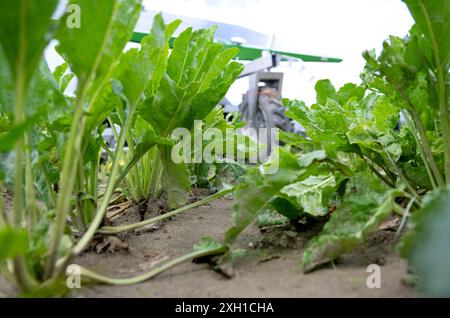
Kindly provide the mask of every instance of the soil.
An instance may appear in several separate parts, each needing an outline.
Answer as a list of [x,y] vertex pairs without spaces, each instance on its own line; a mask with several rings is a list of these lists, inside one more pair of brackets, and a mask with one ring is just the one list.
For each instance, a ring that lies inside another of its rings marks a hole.
[[[84,286],[69,296],[76,297],[240,297],[244,298],[253,297],[418,297],[417,292],[411,287],[401,282],[406,273],[408,265],[395,254],[395,232],[387,230],[380,230],[369,240],[366,247],[341,257],[332,264],[328,264],[310,274],[303,274],[298,266],[311,231],[297,233],[291,230],[276,229],[262,233],[256,224],[252,224],[237,240],[236,248],[246,249],[233,265],[234,278],[228,279],[213,270],[208,264],[185,263],[163,273],[150,281],[130,286],[116,287],[105,285]],[[100,240],[95,247],[79,256],[75,262],[96,272],[115,277],[130,277],[150,270],[163,262],[191,251],[194,244],[200,240],[202,236],[210,236],[221,241],[224,231],[231,225],[231,213],[232,199],[222,198],[207,205],[196,208],[162,223],[158,227]],[[369,289],[365,283],[369,274],[366,270],[367,266],[373,263],[379,264],[381,268],[381,289]],[[119,218],[120,222],[138,221],[140,217],[136,208],[130,208]],[[0,296],[10,295],[12,290],[0,276]]]

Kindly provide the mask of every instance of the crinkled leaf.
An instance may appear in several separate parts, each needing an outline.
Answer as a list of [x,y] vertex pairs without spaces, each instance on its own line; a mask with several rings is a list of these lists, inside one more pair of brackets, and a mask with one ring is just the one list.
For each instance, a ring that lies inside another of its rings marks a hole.
[[303,154],[300,155],[298,159],[299,162],[302,167],[306,167],[310,165],[316,160],[322,160],[326,158],[326,152],[323,150],[316,150],[318,151],[314,151]]
[[142,117],[152,125],[159,134],[167,136],[176,128],[184,127],[189,129],[193,128],[193,121],[197,119],[203,119],[218,103],[223,97],[232,83],[242,70],[242,65],[230,61],[238,52],[234,49],[223,49],[222,45],[213,42],[213,36],[215,29],[193,31],[189,28],[177,37],[167,65],[167,73],[162,77],[159,87],[154,96],[149,96],[139,109]]
[[330,80],[318,80],[315,86],[317,103],[322,105],[326,104],[328,99],[336,100],[337,98],[337,94],[335,89]]
[[124,88],[123,93],[131,103],[135,103],[139,101],[143,92],[150,84],[158,87],[161,74],[155,74],[159,77],[157,81],[154,77],[155,71],[161,63],[163,70],[166,63],[169,45],[169,41],[173,33],[182,21],[176,20],[169,25],[165,26],[161,13],[155,16],[151,31],[149,35],[143,38],[140,49],[132,49],[127,51],[121,58],[119,66],[115,71],[114,77],[121,82]]
[[301,181],[287,185],[280,190],[281,196],[294,202],[306,213],[316,216],[324,216],[328,211],[327,206],[328,202],[324,198],[328,199],[327,196],[323,196],[323,191],[327,188],[332,188],[336,186],[336,178],[332,175],[325,175],[323,176],[311,176]]
[[[236,238],[255,218],[259,212],[270,204],[277,194],[283,187],[292,182],[303,172],[297,160],[296,156],[279,148],[279,156],[272,156],[270,160],[259,169],[252,169],[249,171],[245,182],[238,187],[235,193],[235,198],[237,202],[233,207],[233,226],[225,233],[225,244],[232,244]],[[269,167],[273,167],[275,161],[279,168],[274,174],[264,174]]]
[[396,196],[400,194],[396,189],[387,191],[380,183],[380,181],[368,173],[359,173],[347,186],[347,192],[342,203],[336,209],[320,234],[309,242],[308,246],[303,256],[302,265],[303,272],[310,272],[318,266],[333,260],[339,256],[349,252],[358,246],[362,244],[369,234],[376,230],[378,227],[391,212],[394,205]]

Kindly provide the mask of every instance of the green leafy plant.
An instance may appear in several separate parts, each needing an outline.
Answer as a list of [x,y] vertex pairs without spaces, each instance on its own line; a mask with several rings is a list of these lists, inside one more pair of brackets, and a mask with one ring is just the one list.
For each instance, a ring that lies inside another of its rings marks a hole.
[[[128,163],[138,162],[127,176],[126,181],[128,196],[137,202],[153,197],[159,197],[163,191],[167,195],[169,208],[176,208],[186,203],[188,191],[190,190],[190,177],[188,166],[184,163],[174,164],[171,158],[172,147],[175,141],[170,141],[172,133],[176,128],[185,128],[192,131],[194,127],[194,120],[204,120],[224,96],[231,84],[242,71],[242,65],[236,62],[229,62],[237,53],[237,48],[224,49],[224,46],[213,41],[214,29],[194,31],[189,27],[176,39],[168,60],[164,62],[164,66],[157,69],[158,77],[153,80],[143,93],[138,105],[138,111],[134,123],[126,133],[130,152],[126,159]],[[176,25],[167,27],[166,39],[170,39],[171,34],[175,31]],[[119,125],[122,126],[123,109],[117,109]],[[162,29],[163,23],[161,18],[157,18],[156,24]]]
[[[111,185],[104,196],[101,206],[95,215],[87,216],[83,214],[73,217],[73,193],[85,187],[90,178],[82,178],[86,169],[97,169],[87,165],[94,162],[87,154],[88,149],[84,146],[91,145],[98,131],[92,123],[96,118],[99,98],[108,87],[111,74],[132,31],[140,11],[140,1],[104,1],[100,2],[82,1],[71,1],[84,9],[81,19],[84,28],[71,28],[50,19],[59,1],[48,0],[44,3],[31,0],[2,2],[1,32],[0,39],[2,46],[2,65],[8,65],[8,69],[2,67],[2,75],[9,84],[2,97],[1,112],[11,119],[12,126],[4,137],[14,145],[14,157],[15,167],[13,180],[14,222],[4,213],[2,223],[18,229],[25,228],[29,238],[28,251],[8,261],[20,288],[27,293],[38,290],[44,286],[55,284],[65,272],[65,264],[86,247],[102,220],[112,192]],[[74,99],[64,98],[56,81],[42,59],[42,53],[48,42],[54,35],[59,41],[58,50],[68,63],[78,79],[77,95]],[[55,150],[55,165],[59,175],[51,179],[48,175],[47,181],[52,184],[59,184],[57,191],[53,188],[44,208],[36,198],[35,184],[36,180],[33,169],[33,157],[42,155],[41,164],[51,148]],[[69,213],[74,223],[77,217],[83,220],[86,231],[74,246],[67,223]],[[37,136],[32,132],[35,124],[45,128],[44,136]],[[110,178],[113,181],[117,170],[117,162]],[[123,143],[118,148],[119,155],[123,147]],[[82,214],[87,209],[78,209]],[[11,149],[2,149],[5,153]]]
[[447,189],[440,189],[429,194],[424,199],[424,204],[422,208],[414,213],[410,219],[408,232],[401,242],[399,246],[400,255],[410,260],[410,263],[420,278],[418,286],[422,291],[431,296],[436,297],[450,297],[450,291],[448,283],[450,272],[450,261],[449,254],[445,252],[450,241],[450,237],[447,230],[450,223],[450,192],[448,186]]
[[[384,44],[382,54],[377,58],[374,51],[363,53],[367,63],[362,75],[363,85],[347,84],[337,91],[327,79],[316,83],[317,102],[310,107],[299,101],[284,100],[288,115],[306,128],[308,138],[287,133],[281,133],[281,140],[295,149],[295,153],[280,152],[280,156],[272,158],[266,165],[275,164],[281,168],[276,174],[264,174],[264,168],[250,170],[244,183],[237,188],[235,195],[237,202],[233,209],[233,225],[225,235],[225,242],[231,245],[239,233],[262,211],[269,205],[293,222],[306,213],[313,218],[329,218],[320,234],[310,241],[302,260],[303,271],[308,272],[363,244],[368,236],[392,213],[397,213],[406,220],[407,216],[423,206],[423,195],[429,191],[443,189],[448,181],[448,150],[450,146],[448,135],[449,56],[450,52],[448,41],[449,35],[450,6],[448,1],[405,1],[417,23],[406,38],[391,37]],[[405,121],[399,128],[400,113]]]
[[[171,207],[184,204],[189,182],[186,166],[172,163],[170,152],[174,142],[170,138],[171,130],[178,126],[192,128],[194,119],[203,119],[216,105],[243,67],[239,63],[228,63],[236,53],[236,49],[224,50],[222,45],[212,43],[214,30],[186,31],[179,37],[169,57],[169,40],[181,21],[165,25],[160,15],[157,15],[150,34],[142,39],[141,48],[122,51],[129,40],[141,9],[140,0],[108,0],[102,1],[72,0],[68,3],[81,7],[81,28],[71,28],[66,22],[69,12],[58,21],[51,19],[58,0],[23,0],[19,1],[3,1],[0,7],[1,41],[0,64],[2,86],[0,97],[1,148],[0,187],[3,194],[5,186],[12,193],[13,210],[7,210],[1,194],[0,201],[0,267],[7,275],[12,274],[24,295],[33,296],[61,295],[67,292],[63,280],[66,268],[76,256],[87,248],[96,233],[108,233],[107,228],[102,226],[106,212],[117,188],[123,180],[136,181],[143,172],[156,176],[155,194],[162,190],[167,191]],[[103,123],[108,118],[122,128],[117,134],[117,146],[110,154],[111,166],[105,179],[100,179],[100,154],[105,145],[102,139]],[[51,38],[58,39],[57,50],[66,62],[51,73],[41,54]],[[193,253],[166,264],[155,272],[137,279],[149,279],[164,269],[193,258],[216,252],[221,246],[199,248]],[[231,191],[230,189],[166,214],[162,219],[210,201]],[[74,75],[78,81],[74,98],[63,93]],[[124,145],[127,140],[131,152],[125,156]],[[92,276],[92,272],[84,269],[85,277]],[[6,239],[15,244],[7,248]],[[124,158],[128,161],[125,166],[120,165]],[[149,190],[136,195],[149,195]],[[142,158],[148,154],[149,162]]]

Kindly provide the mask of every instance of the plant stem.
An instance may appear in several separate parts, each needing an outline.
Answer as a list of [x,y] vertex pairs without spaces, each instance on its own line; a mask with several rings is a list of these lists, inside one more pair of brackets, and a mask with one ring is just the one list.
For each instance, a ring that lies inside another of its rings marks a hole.
[[61,191],[59,194],[55,209],[56,213],[56,219],[50,243],[49,256],[44,276],[46,279],[50,278],[53,273],[58,253],[60,243],[64,230],[71,203],[72,192],[74,185],[77,168],[73,168],[77,166],[78,155],[81,149],[81,137],[80,128],[82,119],[84,103],[86,99],[90,85],[83,85],[83,89],[77,101],[67,144],[61,177]]
[[418,136],[419,146],[424,157],[424,164],[429,166],[433,174],[434,178],[436,182],[439,187],[443,187],[445,185],[441,174],[436,163],[435,159],[433,155],[426,139],[425,131],[415,106],[410,99],[401,88],[396,85],[393,85],[399,93],[404,99],[410,107],[412,118],[415,125]]
[[[14,214],[16,227],[23,228],[24,215],[24,211],[26,211],[23,200],[24,192],[24,180],[23,165],[25,142],[25,134],[24,132],[15,145],[15,168],[14,191]],[[25,121],[25,99],[26,93],[24,69],[24,49],[19,50],[18,65],[17,69],[19,70],[16,78],[15,89],[15,116],[14,121],[17,126],[23,124]],[[26,262],[23,256],[17,256],[13,262],[13,269],[16,280],[20,287],[25,290],[29,290],[35,286],[35,281],[31,276],[26,265]],[[25,36],[23,32],[20,32],[20,45],[24,46],[25,40]],[[23,25],[21,29],[23,31]]]
[[32,172],[32,169],[29,139],[27,134],[24,135],[25,159],[25,192],[27,212],[27,220],[28,230],[30,235],[37,221],[37,210],[35,196],[34,180]]
[[404,227],[406,223],[406,221],[409,215],[409,213],[416,199],[417,198],[412,198],[408,203],[408,204],[405,210],[400,224],[396,232],[395,238],[397,238],[400,234],[401,231]]
[[115,234],[131,230],[151,224],[155,223],[186,211],[191,209],[205,204],[234,191],[234,187],[232,188],[226,189],[216,193],[203,199],[190,204],[180,208],[156,217],[140,222],[121,226],[115,227],[102,227],[98,229],[97,233],[106,234]]
[[[133,167],[132,176],[133,183],[133,188],[136,188],[138,195],[139,196],[143,197],[144,195],[141,185],[141,180],[139,172],[139,165],[137,164]],[[126,139],[128,146],[130,158],[134,157],[135,152],[134,149],[134,142],[129,130],[132,128],[130,126],[130,128],[126,133]]]
[[429,165],[426,161],[426,158],[423,152],[423,150],[420,146],[420,141],[418,136],[416,132],[414,131],[416,130],[414,124],[411,120],[409,114],[405,111],[403,111],[404,117],[412,133],[417,145],[419,145],[418,149],[419,149],[420,154],[428,175],[430,181],[433,188],[433,189],[437,189],[437,185]]
[[116,149],[116,152],[113,161],[111,173],[107,184],[106,189],[101,205],[88,229],[79,241],[72,250],[72,254],[76,255],[85,249],[95,234],[102,221],[104,217],[109,204],[110,199],[116,187],[116,180],[120,166],[119,165],[120,160],[123,154],[123,150],[125,141],[125,136],[127,131],[130,127],[132,120],[136,107],[137,101],[136,101],[130,105],[130,109],[127,118],[126,118],[120,134]]
[[402,171],[397,165],[388,152],[386,151],[385,153],[391,164],[394,168],[397,171],[395,171],[402,181],[403,181],[410,192],[414,197],[414,199],[418,200],[418,202],[421,202],[421,198],[417,192],[414,188],[409,182],[405,176]]
[[440,188],[444,186],[444,181],[440,172],[437,165],[431,150],[426,139],[424,128],[418,114],[414,108],[411,109],[412,117],[416,127],[419,134],[419,141],[422,146],[424,155],[430,166],[431,171],[432,171],[437,184]]
[[448,77],[448,69],[443,71],[443,65],[436,37],[435,31],[433,28],[432,22],[427,10],[422,1],[419,1],[419,5],[425,18],[430,37],[435,63],[438,87],[439,115],[442,127],[442,133],[444,141],[445,175],[446,179],[446,183],[450,183],[450,140],[449,119],[447,107],[446,84],[446,79],[444,76],[444,71]]
[[[5,207],[3,195],[4,194],[0,192],[0,228],[5,226],[9,225],[9,222]],[[1,184],[0,186],[0,190],[2,190]]]
[[[127,170],[128,167],[125,167],[126,172],[120,168],[120,170],[119,168],[120,174],[116,182],[115,187],[116,188],[117,188],[122,180],[125,179],[125,184],[129,195],[134,201],[138,196],[136,192],[137,190],[133,185],[134,181],[133,180],[133,175],[128,173],[128,172],[134,165],[138,163],[138,161],[137,161]],[[119,140],[119,135],[116,128],[114,124],[110,118],[108,118],[108,120],[112,129],[114,136],[117,141]],[[113,154],[110,149],[106,146],[106,148],[105,148],[108,153],[109,158],[113,158]],[[123,156],[129,161],[128,157],[127,155]],[[117,112],[120,112],[120,109],[116,108]]]
[[144,281],[148,280],[175,266],[190,260],[193,259],[207,256],[212,255],[220,254],[226,252],[226,247],[220,246],[219,248],[196,251],[187,254],[170,261],[155,269],[147,273],[137,276],[129,278],[113,278],[98,274],[91,271],[81,266],[81,275],[86,278],[94,280],[98,282],[107,284],[116,285],[128,285],[140,283]]
[[[439,89],[440,116],[440,120],[442,125],[442,132],[444,144],[444,159],[446,183],[450,183],[450,140],[449,119],[448,112],[446,106],[447,102],[446,102],[444,97],[440,95],[445,95],[445,83],[440,82],[444,80],[440,78],[439,83],[440,88]],[[444,90],[444,92],[441,91]]]
[[[15,225],[18,227],[22,227],[22,222],[24,219],[23,189],[24,176],[23,171],[23,163],[24,141],[24,135],[23,134],[16,143],[15,148],[15,168],[14,191],[14,207]],[[24,81],[22,77],[18,75],[16,82],[15,97],[15,124],[18,125],[22,124],[25,120],[25,92]]]
[[153,197],[157,197],[159,192],[161,176],[163,167],[162,165],[162,161],[160,157],[160,151],[158,146],[156,146],[154,150],[153,157],[153,164],[151,168],[151,176],[149,188],[149,192]]
[[50,176],[47,168],[45,164],[42,165],[42,166],[44,174],[46,180],[47,190],[49,194],[50,207],[54,208],[56,201],[56,194],[52,187],[52,185],[50,181]]
[[23,256],[18,256],[14,259],[13,263],[14,269],[14,275],[18,284],[22,290],[28,291],[32,289],[36,286],[37,286],[37,282],[34,279],[30,274],[26,265],[26,262]]
[[370,159],[363,155],[361,152],[357,151],[356,154],[362,158],[368,165],[372,172],[377,176],[388,186],[392,188],[395,188],[395,184],[392,182],[386,177],[381,174],[369,161]]

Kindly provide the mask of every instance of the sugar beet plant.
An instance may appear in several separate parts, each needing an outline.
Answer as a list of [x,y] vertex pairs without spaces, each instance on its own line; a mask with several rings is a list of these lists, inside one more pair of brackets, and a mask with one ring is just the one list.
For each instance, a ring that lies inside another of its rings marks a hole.
[[[213,42],[215,28],[194,31],[190,27],[178,36],[174,43],[172,51],[161,74],[161,78],[147,87],[143,93],[143,97],[138,104],[136,117],[126,134],[130,150],[126,162],[132,164],[136,161],[140,160],[127,175],[125,188],[129,196],[135,201],[146,199],[150,196],[158,197],[163,191],[166,195],[170,209],[186,204],[187,195],[191,185],[188,165],[183,162],[175,165],[171,158],[173,143],[170,138],[174,130],[180,128],[185,128],[189,131],[194,130],[194,120],[203,120],[216,106],[227,91],[232,82],[242,72],[242,66],[236,62],[228,63],[237,53],[237,48],[224,49],[223,45]],[[118,124],[123,127],[124,109],[119,102],[116,107]],[[161,19],[157,18],[155,25],[159,24],[163,25]]]
[[[411,259],[411,264],[425,279],[425,289],[436,295],[449,295],[448,285],[442,282],[449,277],[449,260],[442,260],[443,247],[450,242],[447,230],[438,230],[439,219],[448,220],[448,192],[450,155],[449,121],[450,1],[405,0],[416,22],[408,35],[403,39],[391,36],[384,44],[382,53],[377,57],[374,51],[365,52],[366,66],[361,75],[362,85],[347,84],[337,91],[327,79],[316,83],[317,102],[308,108],[302,101],[284,101],[288,115],[307,129],[307,139],[284,132],[279,137],[297,151],[292,152],[281,149],[279,155],[258,169],[251,169],[245,182],[239,186],[235,194],[237,202],[234,208],[234,224],[225,235],[225,242],[230,244],[261,210],[269,206],[295,222],[305,215],[318,219],[328,219],[321,233],[310,241],[302,260],[303,271],[307,272],[356,248],[392,213],[402,216],[404,224],[411,212],[410,230],[400,245],[401,254]],[[265,168],[276,162],[280,168],[276,174],[264,174]]]
[[[212,43],[213,29],[196,31],[189,29],[181,34],[169,56],[169,40],[181,21],[165,25],[161,16],[157,16],[149,36],[143,38],[140,49],[132,49],[124,53],[124,47],[130,38],[141,9],[139,0],[71,0],[68,5],[80,8],[79,23],[73,25],[71,10],[58,20],[53,20],[52,16],[58,4],[57,0],[22,0],[18,1],[2,1],[0,5],[0,80],[0,155],[2,159],[0,174],[0,185],[2,193],[7,190],[11,193],[12,203],[4,202],[4,196],[0,195],[0,268],[5,275],[11,276],[26,295],[51,295],[66,292],[62,279],[68,266],[79,253],[86,249],[101,226],[114,192],[124,179],[137,182],[143,172],[152,175],[155,194],[165,190],[172,206],[184,205],[189,183],[185,165],[176,165],[170,160],[171,130],[179,126],[191,129],[195,119],[202,119],[213,109],[241,70],[240,64],[229,62],[237,52]],[[150,278],[165,269],[187,260],[224,248],[204,240],[192,253],[172,261],[138,278],[115,280],[82,269],[82,275],[107,283],[126,284]],[[107,118],[122,128],[117,135],[117,147],[110,154],[111,166],[105,184],[105,191],[99,191],[100,154],[104,143],[102,139],[103,123]],[[51,73],[43,57],[43,51],[52,38],[58,41],[57,50],[66,62]],[[70,97],[63,94],[73,76],[78,78],[75,96]],[[126,140],[130,149],[129,155],[123,154]],[[150,187],[136,196],[148,196]],[[127,159],[126,165],[120,165],[123,158]],[[148,153],[147,161],[141,159]]]

